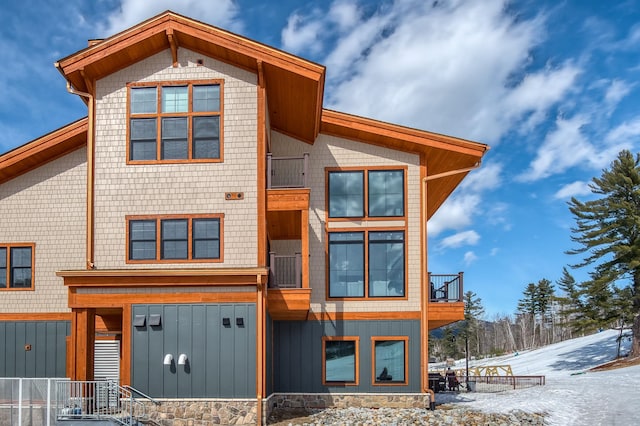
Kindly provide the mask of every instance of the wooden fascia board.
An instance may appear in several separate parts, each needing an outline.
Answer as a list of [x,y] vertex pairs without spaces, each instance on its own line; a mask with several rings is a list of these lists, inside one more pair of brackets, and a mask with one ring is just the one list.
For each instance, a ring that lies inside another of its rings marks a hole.
[[33,167],[21,167],[20,164],[26,162],[35,155],[50,151],[56,153],[39,160],[38,166],[59,157],[61,154],[65,154],[82,146],[82,144],[76,144],[63,152],[55,152],[54,148],[70,139],[81,135],[87,132],[88,128],[88,117],[81,119],[10,151],[0,156],[0,177],[3,171],[14,169],[16,173],[10,173],[0,178],[0,183],[6,182],[14,177],[33,169]]
[[268,268],[220,268],[218,269],[169,269],[129,270],[79,270],[57,271],[56,275],[64,278],[65,286],[73,287],[110,286],[119,287],[176,286],[185,285],[190,286],[211,285],[240,286],[265,284],[268,276]]
[[[171,32],[178,37],[181,32],[255,59],[264,61],[316,81],[324,80],[325,67],[237,35],[197,21],[171,13],[166,13],[115,35],[93,46],[84,49],[57,62],[63,73],[67,75],[85,68],[93,62],[100,60],[127,48],[143,40],[159,33]],[[167,37],[167,48],[171,48]]]
[[489,148],[487,145],[439,134],[410,128],[329,110],[323,108],[321,132],[352,139],[357,131],[366,136],[362,141],[371,143],[375,136],[382,137],[391,144],[395,141],[400,141],[411,144],[414,148],[412,152],[422,152],[428,148],[445,150],[471,156],[480,159]]

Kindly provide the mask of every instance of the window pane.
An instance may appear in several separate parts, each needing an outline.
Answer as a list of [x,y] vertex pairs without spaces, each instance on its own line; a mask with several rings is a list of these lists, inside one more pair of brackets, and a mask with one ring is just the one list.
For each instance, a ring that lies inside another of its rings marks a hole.
[[2,247],[4,248],[0,248],[0,288],[5,287],[6,287],[7,283],[7,247]]
[[325,341],[325,382],[355,382],[356,350],[356,341]]
[[155,160],[157,156],[156,151],[156,118],[145,118],[143,119],[131,119],[130,124],[131,151],[130,156],[132,160]]
[[188,112],[188,86],[170,86],[168,87],[162,87],[162,112],[165,113]]
[[193,112],[216,112],[220,111],[220,85],[200,85],[198,86],[193,86]]
[[369,232],[369,296],[374,297],[403,297],[405,293],[405,281],[404,236],[404,232]]
[[329,217],[360,217],[364,216],[363,172],[329,172]]
[[402,340],[392,340],[388,341],[375,341],[375,358],[374,362],[375,378],[375,383],[401,382],[405,382],[405,342]]
[[162,243],[161,258],[164,259],[188,259],[188,221],[185,219],[178,219],[174,220],[161,220]]
[[329,234],[329,297],[364,297],[364,234],[360,232],[355,233],[333,233]]
[[193,259],[216,259],[220,258],[220,223],[219,219],[193,219]]
[[129,222],[130,253],[129,256],[131,260],[151,260],[156,258],[156,220],[137,220]]
[[369,216],[381,217],[396,216],[404,216],[404,172],[400,170],[392,171],[370,171],[368,174]]
[[32,262],[32,251],[31,247],[12,247],[10,250],[10,264],[11,272],[10,270],[11,279],[10,288],[30,288],[31,286],[32,268],[31,270]]
[[131,114],[150,113],[156,113],[157,109],[157,87],[145,87],[143,88],[132,88],[130,94],[130,99],[131,103],[130,108]]
[[213,116],[209,117],[193,117],[193,133],[192,137],[193,141],[193,158],[220,158],[220,149],[219,136],[220,130],[219,126],[220,122],[219,116]]
[[179,118],[162,118],[162,159],[188,159],[187,124],[187,117],[181,117]]

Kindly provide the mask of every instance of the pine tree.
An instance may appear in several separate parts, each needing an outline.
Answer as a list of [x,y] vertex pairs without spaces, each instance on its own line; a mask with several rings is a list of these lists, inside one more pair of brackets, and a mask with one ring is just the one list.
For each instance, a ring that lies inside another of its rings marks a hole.
[[626,150],[620,152],[609,169],[603,170],[601,177],[592,179],[590,186],[592,193],[600,197],[593,200],[582,202],[573,197],[569,203],[569,208],[575,218],[576,225],[572,230],[572,240],[581,246],[567,252],[571,254],[580,254],[586,257],[574,267],[596,265],[591,275],[592,279],[584,285],[584,289],[589,295],[590,299],[601,303],[600,307],[604,320],[608,316],[612,290],[616,284],[631,289],[632,304],[634,313],[633,330],[632,356],[640,356],[640,155],[635,156],[630,152]]
[[464,311],[465,321],[463,327],[463,337],[468,338],[469,348],[473,347],[476,349],[473,352],[477,355],[481,353],[479,334],[479,321],[484,313],[484,308],[482,304],[481,298],[478,297],[477,294],[471,291],[466,291],[464,295],[465,310]]
[[563,337],[571,338],[573,333],[580,331],[579,321],[582,315],[583,304],[582,300],[582,296],[575,279],[565,267],[562,276],[557,282],[558,287],[562,294],[554,297],[558,304],[561,323],[562,327],[568,331],[568,336]]

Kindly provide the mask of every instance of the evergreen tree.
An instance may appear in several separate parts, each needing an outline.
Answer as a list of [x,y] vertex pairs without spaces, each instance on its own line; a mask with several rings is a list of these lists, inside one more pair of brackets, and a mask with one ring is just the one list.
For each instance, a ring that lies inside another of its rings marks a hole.
[[484,308],[482,305],[481,297],[480,299],[477,294],[471,291],[466,291],[464,295],[465,310],[464,311],[465,320],[463,324],[463,328],[462,333],[468,340],[470,351],[476,355],[481,353],[479,333],[479,321],[484,313]]
[[557,282],[558,287],[562,294],[554,297],[558,304],[560,318],[562,326],[568,328],[569,333],[568,338],[572,338],[572,333],[581,331],[579,324],[582,314],[583,307],[582,296],[575,279],[565,267],[563,270],[563,275]]
[[606,306],[611,306],[610,301],[613,287],[618,283],[623,287],[629,287],[634,314],[632,356],[640,356],[640,155],[635,156],[630,152],[625,150],[620,152],[609,169],[603,170],[601,177],[592,179],[590,186],[592,193],[600,197],[593,200],[582,202],[573,197],[569,203],[569,208],[576,220],[576,225],[572,230],[572,240],[580,245],[577,249],[567,252],[571,254],[581,254],[586,257],[574,267],[595,266],[591,282],[585,283],[584,289],[590,299],[603,303],[600,307],[606,317],[610,311]]

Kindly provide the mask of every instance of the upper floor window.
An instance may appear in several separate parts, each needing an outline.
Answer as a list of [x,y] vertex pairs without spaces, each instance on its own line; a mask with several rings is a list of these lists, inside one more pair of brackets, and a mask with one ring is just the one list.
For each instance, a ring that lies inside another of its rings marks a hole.
[[33,289],[33,260],[34,244],[24,244],[0,244],[0,289],[7,289],[11,290],[24,289],[28,290]]
[[403,217],[405,213],[405,189],[404,181],[405,171],[396,169],[378,169],[374,170],[328,170],[328,218],[394,217]]
[[158,83],[154,85],[131,85],[129,89],[129,136],[128,161],[136,163],[161,162],[209,162],[222,160],[222,89],[221,82],[212,83],[208,82],[191,82],[183,84]]
[[375,231],[369,230],[356,232],[332,232],[328,234],[329,245],[328,278],[329,276],[328,294],[329,298],[400,297],[405,297],[405,237],[403,231]]
[[127,261],[131,263],[166,262],[172,262],[222,261],[222,215],[196,215],[187,217],[181,216],[145,217],[127,217],[128,227]]

